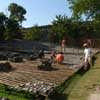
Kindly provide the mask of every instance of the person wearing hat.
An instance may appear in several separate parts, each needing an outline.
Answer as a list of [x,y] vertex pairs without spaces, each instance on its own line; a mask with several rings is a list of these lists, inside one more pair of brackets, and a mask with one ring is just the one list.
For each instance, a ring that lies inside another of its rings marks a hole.
[[87,66],[88,63],[91,67],[91,49],[87,43],[86,43],[84,44],[83,45],[84,49],[85,47],[84,52],[84,61]]

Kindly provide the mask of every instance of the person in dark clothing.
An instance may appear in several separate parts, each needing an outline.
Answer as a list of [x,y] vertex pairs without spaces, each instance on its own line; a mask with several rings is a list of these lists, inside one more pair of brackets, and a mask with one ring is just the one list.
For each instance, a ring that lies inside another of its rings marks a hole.
[[51,59],[53,63],[55,63],[56,55],[56,51],[52,51],[51,54]]
[[40,59],[44,58],[45,54],[44,56],[44,50],[43,49],[39,51],[39,57]]

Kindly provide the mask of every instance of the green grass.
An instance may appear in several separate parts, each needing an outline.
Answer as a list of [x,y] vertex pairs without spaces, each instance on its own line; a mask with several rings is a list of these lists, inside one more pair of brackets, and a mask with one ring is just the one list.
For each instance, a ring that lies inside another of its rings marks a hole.
[[1,84],[0,85],[0,97],[9,98],[11,100],[31,100],[33,97],[34,96],[29,93],[24,91],[18,91],[13,89],[9,89],[9,87],[5,85]]
[[67,81],[63,84],[57,88],[57,92],[58,90],[59,92],[60,93],[52,97],[52,100],[87,100],[88,96],[95,91],[96,87],[100,86],[100,54],[97,54],[96,57],[97,58],[94,64],[90,70],[84,73],[83,74],[82,70],[79,71]]

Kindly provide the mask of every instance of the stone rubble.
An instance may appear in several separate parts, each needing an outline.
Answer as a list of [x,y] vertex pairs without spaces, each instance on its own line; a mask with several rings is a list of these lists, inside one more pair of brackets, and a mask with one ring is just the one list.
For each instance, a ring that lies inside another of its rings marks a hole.
[[54,88],[58,85],[54,83],[50,83],[48,82],[35,80],[34,82],[29,82],[25,84],[21,84],[14,87],[9,87],[11,88],[15,88],[17,91],[24,90],[29,92],[35,94],[48,95],[54,92]]

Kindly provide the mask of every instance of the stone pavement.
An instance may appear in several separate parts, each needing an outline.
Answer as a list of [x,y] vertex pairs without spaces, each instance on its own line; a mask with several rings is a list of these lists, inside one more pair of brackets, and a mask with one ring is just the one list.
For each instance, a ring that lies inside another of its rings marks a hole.
[[[64,63],[66,63],[68,65],[70,65],[68,66],[73,68],[75,65],[78,65],[82,63],[84,61],[80,58],[83,58],[84,48],[75,48],[69,47],[67,48],[66,46],[64,54]],[[58,47],[55,48],[58,52],[62,50],[61,49],[59,45]],[[92,53],[93,55],[96,51],[96,49],[92,49]]]
[[[67,65],[72,68],[76,65],[79,65],[82,61],[82,59],[79,59],[83,57],[83,49],[79,48],[66,48],[64,54],[64,63]],[[60,51],[60,47],[56,47],[56,50],[59,51]]]

